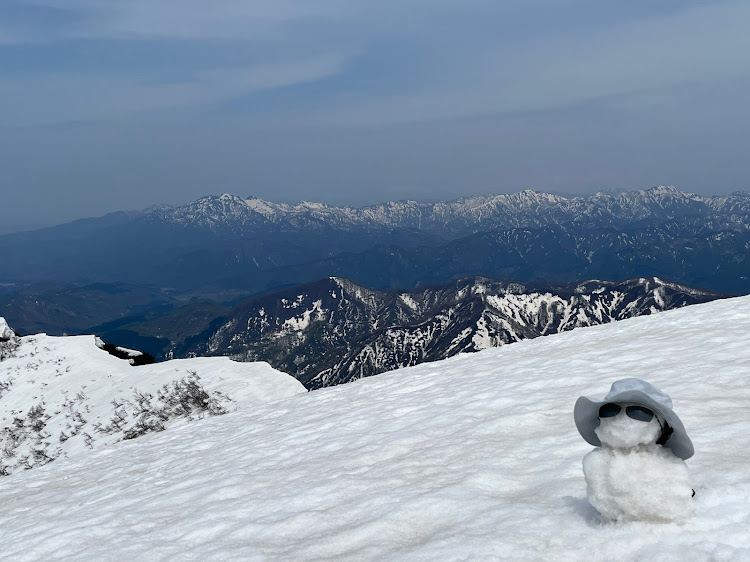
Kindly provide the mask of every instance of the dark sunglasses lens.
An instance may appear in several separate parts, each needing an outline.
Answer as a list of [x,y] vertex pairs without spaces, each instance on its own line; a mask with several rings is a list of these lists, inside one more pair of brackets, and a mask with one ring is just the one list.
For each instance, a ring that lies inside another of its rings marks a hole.
[[654,415],[653,411],[647,408],[640,406],[629,406],[626,408],[626,412],[629,417],[636,420],[644,422],[649,422],[653,419]]
[[599,408],[599,417],[602,418],[614,417],[614,416],[618,415],[621,410],[621,408],[618,404],[608,403]]

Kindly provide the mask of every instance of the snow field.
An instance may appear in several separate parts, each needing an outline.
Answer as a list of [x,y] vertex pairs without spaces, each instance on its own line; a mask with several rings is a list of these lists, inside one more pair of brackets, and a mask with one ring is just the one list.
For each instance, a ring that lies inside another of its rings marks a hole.
[[[1,559],[151,560],[228,559],[257,560],[750,560],[750,297],[715,302],[536,339],[405,369],[340,386],[250,407],[93,451],[0,479],[0,527],[2,535]],[[687,461],[696,491],[694,517],[684,524],[605,523],[588,503],[581,462],[592,448],[577,434],[571,413],[578,395],[602,397],[615,379],[634,376],[648,380],[669,394],[695,445],[696,455]]]
[[[276,400],[307,391],[294,378],[273,369],[266,363],[238,363],[222,357],[183,359],[133,367],[126,361],[112,356],[97,347],[95,336],[54,337],[41,334],[18,339],[20,345],[0,363],[0,469],[13,472],[25,466],[37,467],[56,458],[87,452],[95,447],[120,441],[129,430],[135,430],[141,409],[136,394],[152,396],[148,401],[149,419],[165,426],[184,423],[188,416],[171,412],[167,420],[163,401],[158,396],[165,386],[171,391],[174,383],[193,378],[215,402],[215,408],[230,411],[242,406]],[[193,417],[209,414],[197,411]]]

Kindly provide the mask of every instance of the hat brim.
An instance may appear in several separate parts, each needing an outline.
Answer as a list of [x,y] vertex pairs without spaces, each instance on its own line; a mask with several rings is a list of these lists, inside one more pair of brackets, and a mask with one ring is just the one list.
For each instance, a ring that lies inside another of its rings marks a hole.
[[681,421],[673,411],[656,402],[643,392],[637,391],[627,391],[619,394],[611,399],[603,401],[593,401],[585,397],[580,397],[575,404],[574,413],[575,424],[582,437],[590,444],[596,446],[601,446],[601,442],[595,432],[600,422],[598,413],[601,406],[608,403],[632,404],[644,406],[652,410],[674,430],[664,446],[670,448],[675,455],[684,460],[693,456],[694,452],[693,445]]

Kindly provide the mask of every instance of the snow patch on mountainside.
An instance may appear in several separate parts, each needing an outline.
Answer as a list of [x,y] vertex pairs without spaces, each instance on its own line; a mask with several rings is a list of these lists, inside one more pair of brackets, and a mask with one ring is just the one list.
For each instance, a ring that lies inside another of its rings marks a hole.
[[[324,313],[321,308],[322,306],[322,300],[318,300],[313,303],[312,308],[304,311],[301,315],[292,317],[284,321],[280,335],[281,337],[285,331],[291,331],[298,332],[307,329],[312,321],[322,321],[324,318]],[[302,301],[302,296],[300,296],[298,301],[295,301],[295,305]]]
[[[532,340],[402,370],[193,423],[0,479],[0,527],[3,531],[2,557],[9,560],[209,559],[256,560],[619,560],[750,560],[750,326],[750,297],[714,302]],[[578,396],[604,396],[613,380],[632,376],[644,378],[669,393],[697,451],[687,462],[693,479],[695,516],[683,524],[605,523],[587,502],[581,460],[592,448],[578,435],[571,415]]]

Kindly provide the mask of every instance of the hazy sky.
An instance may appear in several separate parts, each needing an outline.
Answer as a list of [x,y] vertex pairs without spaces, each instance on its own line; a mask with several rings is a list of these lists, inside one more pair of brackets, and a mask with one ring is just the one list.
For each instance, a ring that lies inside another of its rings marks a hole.
[[750,1],[673,0],[1,0],[0,13],[0,233],[158,203],[184,203],[206,194],[254,195],[276,201],[314,200],[361,205],[391,199],[447,199],[469,194],[516,191],[523,188],[584,193],[607,189],[673,184],[686,191],[711,194],[750,188]]

